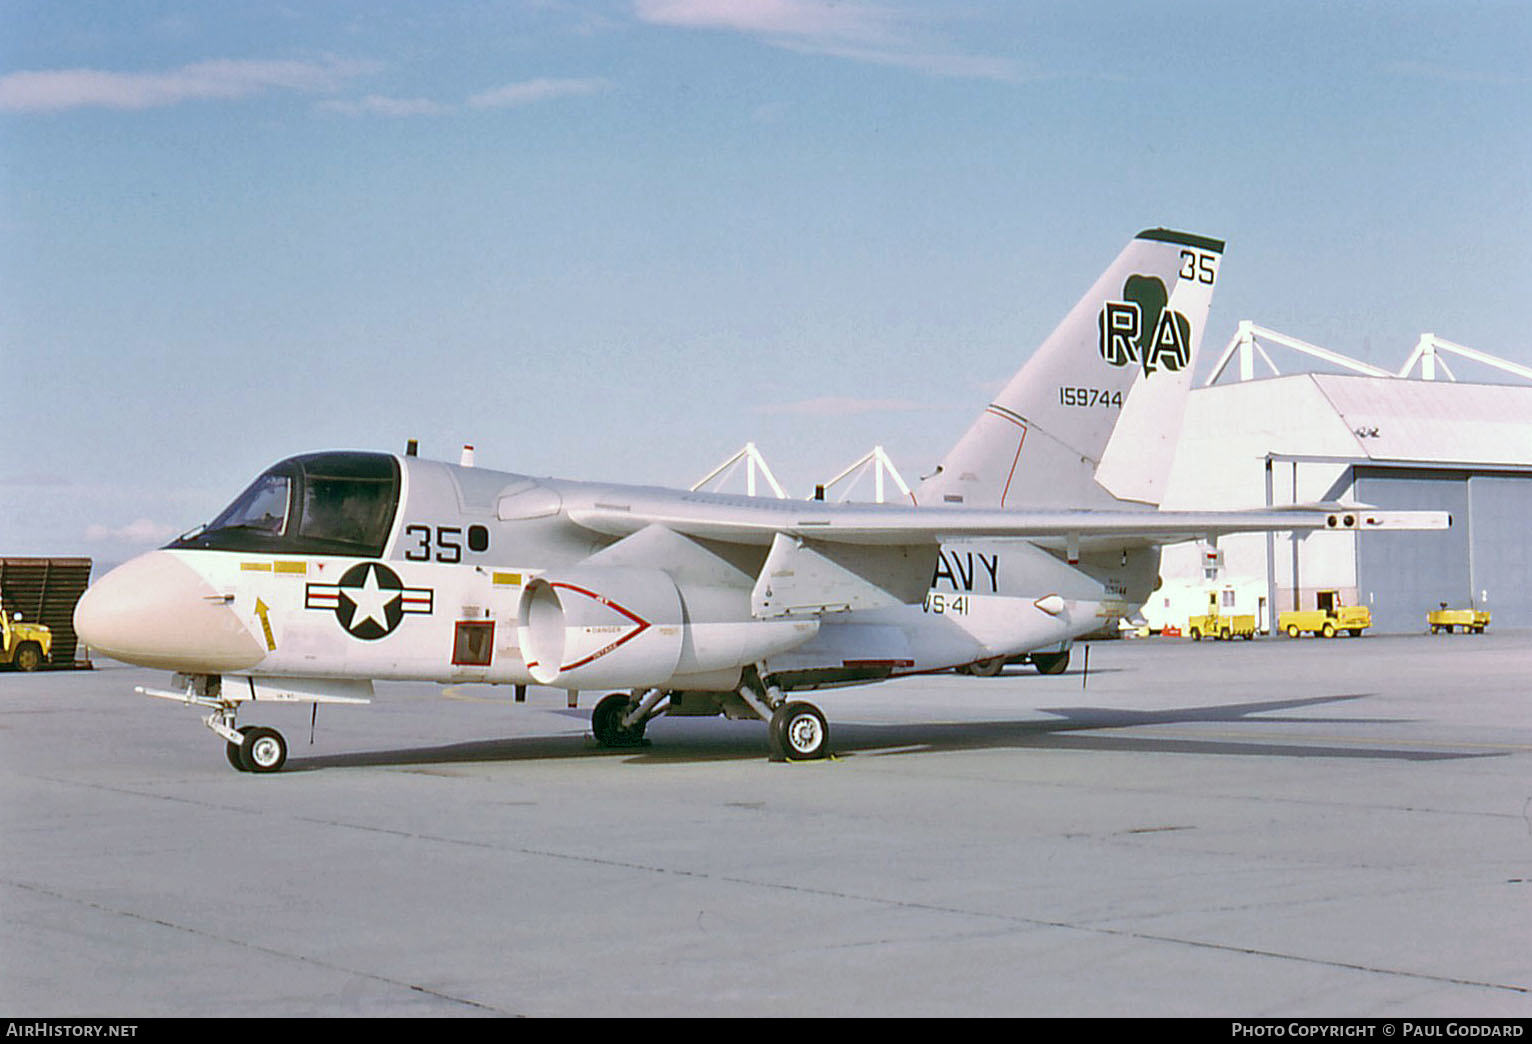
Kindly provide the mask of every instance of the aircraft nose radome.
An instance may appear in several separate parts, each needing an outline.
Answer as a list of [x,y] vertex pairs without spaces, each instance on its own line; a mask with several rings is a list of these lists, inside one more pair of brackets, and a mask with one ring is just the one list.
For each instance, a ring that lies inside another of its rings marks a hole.
[[153,551],[121,565],[90,586],[75,608],[74,627],[81,640],[96,652],[132,664],[197,673],[211,673],[249,668],[265,657],[265,647],[207,581],[171,552]]

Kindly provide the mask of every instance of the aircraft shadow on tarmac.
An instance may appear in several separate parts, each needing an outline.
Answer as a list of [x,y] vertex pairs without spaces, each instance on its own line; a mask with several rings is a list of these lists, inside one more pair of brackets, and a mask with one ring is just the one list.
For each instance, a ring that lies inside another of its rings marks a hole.
[[[1035,749],[1287,757],[1312,757],[1428,761],[1501,756],[1498,752],[1423,750],[1402,741],[1388,746],[1360,736],[1355,746],[1333,736],[1307,740],[1287,734],[1278,739],[1263,739],[1253,729],[1247,737],[1112,735],[1109,731],[1143,726],[1227,724],[1241,726],[1329,725],[1338,729],[1365,724],[1388,724],[1401,720],[1330,716],[1257,716],[1368,698],[1369,692],[1293,699],[1149,710],[1084,706],[1037,708],[1054,720],[873,723],[832,721],[831,749],[834,757],[870,756],[879,757],[966,750]],[[286,772],[348,767],[405,767],[592,757],[622,757],[635,764],[761,759],[765,752],[764,724],[684,718],[654,722],[648,743],[640,747],[608,749],[598,746],[589,734],[493,739],[438,746],[289,758]],[[583,711],[560,712],[585,718]]]

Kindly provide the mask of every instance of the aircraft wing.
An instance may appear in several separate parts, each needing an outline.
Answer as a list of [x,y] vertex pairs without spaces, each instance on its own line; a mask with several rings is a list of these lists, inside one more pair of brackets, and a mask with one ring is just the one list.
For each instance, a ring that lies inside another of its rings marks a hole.
[[939,545],[945,541],[966,538],[1025,538],[1044,545],[1076,546],[1100,543],[1169,543],[1241,532],[1290,531],[1302,533],[1323,531],[1442,530],[1451,526],[1448,512],[1384,510],[1358,505],[1320,504],[1240,511],[1081,510],[1025,511],[883,505],[844,505],[813,501],[760,500],[741,503],[742,498],[677,497],[632,498],[626,503],[567,504],[568,517],[579,525],[605,535],[623,537],[655,524],[692,537],[736,543],[770,545],[778,533],[818,542],[902,546]]

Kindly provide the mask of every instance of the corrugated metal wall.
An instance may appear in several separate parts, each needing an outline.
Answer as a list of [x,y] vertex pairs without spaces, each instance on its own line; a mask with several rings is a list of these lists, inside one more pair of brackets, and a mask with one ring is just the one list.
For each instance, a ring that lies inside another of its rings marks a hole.
[[0,604],[7,613],[21,612],[24,620],[47,625],[53,632],[52,662],[56,666],[71,666],[77,663],[77,640],[73,627],[73,608],[88,585],[92,562],[90,558],[22,558],[0,557]]

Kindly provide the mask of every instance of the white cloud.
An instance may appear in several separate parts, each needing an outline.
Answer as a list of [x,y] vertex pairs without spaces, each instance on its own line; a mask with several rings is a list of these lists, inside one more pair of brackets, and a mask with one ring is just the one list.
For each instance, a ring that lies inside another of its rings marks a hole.
[[163,72],[120,72],[92,69],[77,69],[17,72],[0,77],[0,111],[42,113],[94,107],[123,110],[143,110],[171,106],[194,100],[229,100],[246,98],[271,90],[290,90],[309,94],[333,91],[350,79],[377,68],[369,63],[325,59],[321,61],[277,60],[216,60],[191,64]]
[[635,10],[642,21],[686,27],[725,29],[755,34],[821,40],[855,40],[888,39],[893,35],[892,15],[884,9],[866,4],[826,2],[818,0],[637,0]]
[[595,94],[610,89],[612,82],[603,78],[539,78],[510,84],[473,94],[461,105],[439,102],[424,98],[397,98],[374,94],[359,100],[347,99],[329,99],[315,106],[322,111],[351,116],[381,116],[386,117],[441,116],[459,112],[464,107],[480,110],[489,110],[524,106],[561,98]]
[[85,540],[92,542],[106,542],[139,545],[158,545],[177,535],[180,531],[177,527],[141,518],[125,526],[115,528],[94,524],[87,527],[84,534]]
[[488,109],[514,107],[559,98],[595,94],[609,89],[612,85],[611,81],[601,78],[538,78],[504,86],[475,94],[468,99],[468,106],[478,109]]
[[454,112],[454,107],[423,98],[410,99],[394,98],[377,95],[369,95],[361,100],[350,100],[332,99],[319,103],[318,108],[325,111],[354,116],[371,115],[391,117],[424,116],[437,116]]
[[807,54],[823,55],[866,63],[906,68],[938,76],[1009,81],[1021,78],[1016,64],[1008,59],[972,56],[921,43],[906,23],[910,18],[886,6],[839,0],[635,0],[635,13],[640,20],[654,24],[685,28],[735,31],[755,36],[770,45]]
[[1011,81],[1020,79],[1015,63],[1008,59],[965,55],[953,53],[812,44],[780,43],[788,50],[838,57],[861,62],[909,69],[931,75],[963,79],[984,79],[1000,81]]

